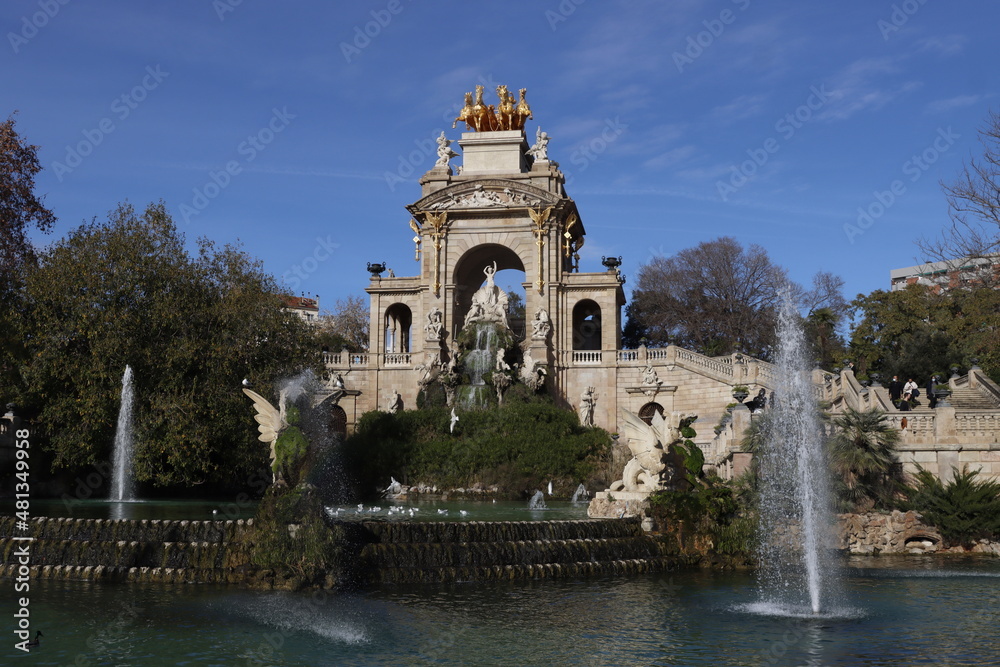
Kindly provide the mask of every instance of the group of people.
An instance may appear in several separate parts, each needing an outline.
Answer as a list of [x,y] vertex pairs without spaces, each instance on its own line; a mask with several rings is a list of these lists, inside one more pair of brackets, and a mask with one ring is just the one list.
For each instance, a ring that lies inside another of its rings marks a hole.
[[[899,410],[908,411],[917,406],[921,391],[916,382],[911,377],[904,383],[900,381],[898,376],[894,375],[888,385],[888,389],[891,401]],[[935,408],[937,402],[935,394],[935,386],[939,381],[938,376],[932,376],[928,381],[925,389],[929,408]]]

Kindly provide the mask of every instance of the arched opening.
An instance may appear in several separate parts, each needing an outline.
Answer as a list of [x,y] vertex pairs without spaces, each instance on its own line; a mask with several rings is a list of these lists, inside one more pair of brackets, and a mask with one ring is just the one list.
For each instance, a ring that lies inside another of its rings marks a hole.
[[386,310],[384,319],[385,345],[385,353],[390,354],[411,352],[411,336],[412,314],[408,306],[400,303],[395,303]]
[[330,433],[335,435],[342,441],[347,436],[347,415],[344,409],[338,405],[332,405],[329,410],[329,429]]
[[654,414],[658,414],[662,417],[664,410],[662,406],[656,402],[649,402],[641,407],[637,415],[647,424],[651,424]]
[[497,271],[494,277],[494,283],[508,294],[508,323],[515,334],[523,337],[525,325],[524,318],[524,307],[526,296],[524,288],[525,276],[525,269],[520,257],[509,247],[496,244],[484,244],[473,248],[466,252],[457,263],[454,273],[455,293],[453,319],[456,329],[460,328],[471,305],[472,296],[485,282],[484,268],[496,261]]
[[578,302],[573,309],[573,350],[600,350],[602,338],[601,331],[601,309],[597,303],[589,299],[585,299]]

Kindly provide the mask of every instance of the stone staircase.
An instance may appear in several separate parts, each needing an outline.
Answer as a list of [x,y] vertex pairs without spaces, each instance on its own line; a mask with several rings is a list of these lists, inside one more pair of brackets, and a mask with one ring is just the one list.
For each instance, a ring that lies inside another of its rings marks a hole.
[[30,577],[37,578],[133,581],[194,582],[237,582],[243,579],[241,572],[249,563],[248,539],[253,520],[221,521],[114,520],[59,518],[35,518],[30,521],[28,535],[34,539],[29,543],[16,541],[15,536],[25,536],[23,531],[17,530],[13,517],[1,517],[0,524],[0,576],[12,577],[22,571],[16,549],[25,544],[30,544]]
[[951,405],[957,409],[964,410],[996,410],[1000,409],[1000,405],[997,401],[975,388],[966,386],[961,386],[954,389],[952,394],[948,400]]
[[621,520],[543,521],[521,522],[363,522],[361,539],[368,541],[360,550],[356,575],[362,583],[427,583],[587,576],[605,574],[627,574],[668,569],[677,563],[677,558],[669,555],[663,542],[645,535],[638,518]]

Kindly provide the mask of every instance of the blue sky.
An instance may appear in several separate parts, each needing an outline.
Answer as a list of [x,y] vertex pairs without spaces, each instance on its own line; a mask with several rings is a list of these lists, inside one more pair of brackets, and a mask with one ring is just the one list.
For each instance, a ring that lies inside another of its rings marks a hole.
[[736,0],[645,2],[578,0],[462,4],[411,0],[267,3],[256,0],[85,3],[79,0],[9,0],[0,7],[4,36],[0,49],[0,114],[18,110],[18,129],[42,150],[38,188],[60,221],[53,238],[127,199],[138,207],[163,198],[190,242],[203,235],[221,243],[238,241],[297,293],[320,294],[324,306],[367,286],[366,262],[386,261],[400,277],[417,273],[405,205],[420,197],[416,179],[434,164],[433,138],[443,129],[458,140],[450,120],[474,85],[526,87],[535,118],[526,127],[531,137],[539,124],[551,137],[549,156],[562,164],[588,233],[580,269],[600,270],[601,255],[622,255],[627,277],[656,254],[668,254],[725,235],[762,246],[802,284],[820,269],[844,276],[847,296],[889,286],[889,270],[918,262],[914,239],[938,233],[949,221],[939,182],[953,180],[968,156],[982,152],[976,134],[991,108],[998,108],[1000,3],[984,0],[848,0],[841,2]]

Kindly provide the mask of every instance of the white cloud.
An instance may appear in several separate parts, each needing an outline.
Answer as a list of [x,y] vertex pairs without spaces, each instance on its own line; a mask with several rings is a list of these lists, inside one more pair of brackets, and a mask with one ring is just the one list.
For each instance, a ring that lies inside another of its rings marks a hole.
[[970,106],[979,102],[984,97],[981,95],[962,95],[946,99],[938,100],[929,103],[925,108],[925,112],[931,114],[944,113],[959,108]]

